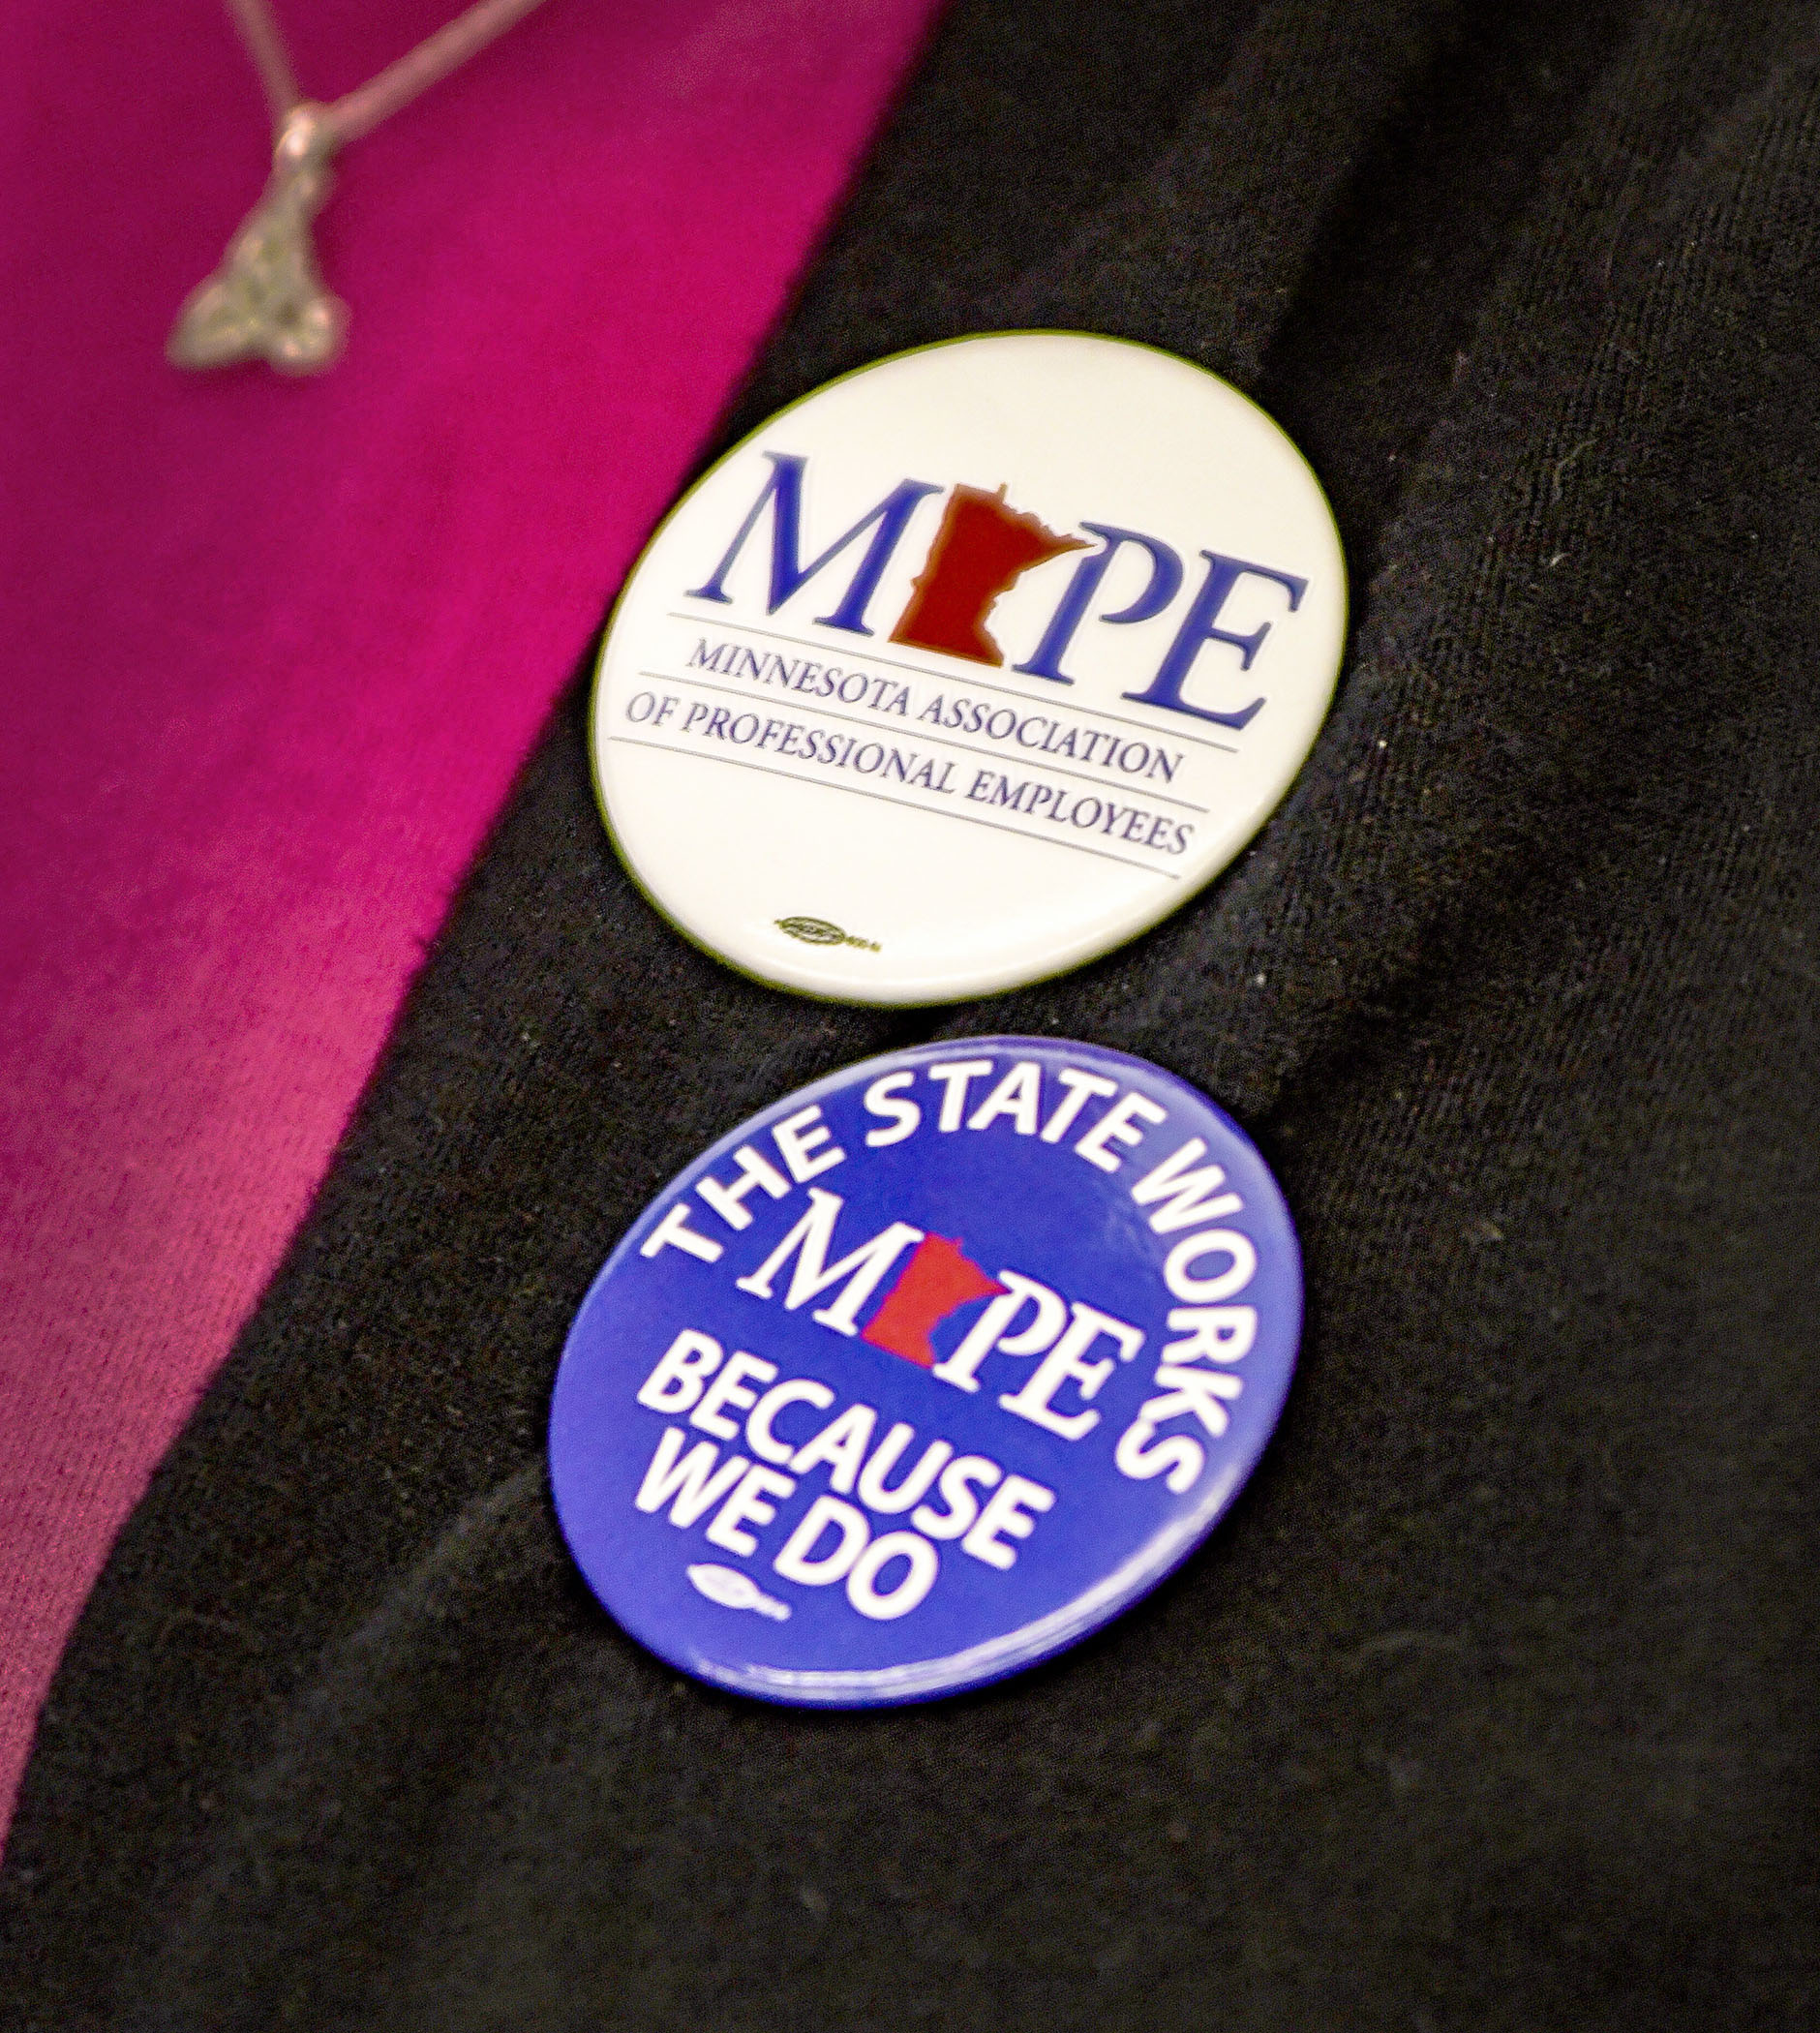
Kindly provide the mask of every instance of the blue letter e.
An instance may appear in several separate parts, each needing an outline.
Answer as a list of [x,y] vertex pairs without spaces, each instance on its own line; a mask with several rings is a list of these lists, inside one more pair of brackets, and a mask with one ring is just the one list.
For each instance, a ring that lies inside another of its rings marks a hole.
[[1271,625],[1267,622],[1246,636],[1218,628],[1217,620],[1237,582],[1246,575],[1271,580],[1288,591],[1289,611],[1296,611],[1309,582],[1272,569],[1202,551],[1210,570],[1151,683],[1142,691],[1124,693],[1124,697],[1199,717],[1236,730],[1245,727],[1264,703],[1261,695],[1238,712],[1220,712],[1188,704],[1182,697],[1183,686],[1204,644],[1221,642],[1240,651],[1240,669],[1248,671]]

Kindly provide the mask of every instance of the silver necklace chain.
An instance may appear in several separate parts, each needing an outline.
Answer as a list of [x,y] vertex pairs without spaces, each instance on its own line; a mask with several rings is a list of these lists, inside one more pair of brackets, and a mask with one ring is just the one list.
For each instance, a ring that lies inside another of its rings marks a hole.
[[333,189],[333,158],[466,62],[540,4],[542,0],[481,0],[357,88],[327,104],[304,99],[268,0],[227,0],[266,94],[275,129],[273,167],[262,196],[236,232],[219,268],[187,298],[167,342],[167,356],[174,366],[203,370],[259,358],[288,375],[318,372],[334,364],[345,345],[349,314],[346,304],[326,288],[318,267],[311,226]]

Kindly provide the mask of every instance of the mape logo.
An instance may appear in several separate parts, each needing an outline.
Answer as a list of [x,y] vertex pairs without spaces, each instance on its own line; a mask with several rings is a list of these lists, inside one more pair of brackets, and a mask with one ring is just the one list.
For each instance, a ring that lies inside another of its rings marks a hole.
[[616,1251],[575,1322],[552,1411],[552,1467],[559,1512],[580,1564],[609,1609],[644,1642],[688,1671],[773,1699],[858,1704],[917,1698],[1016,1670],[1105,1622],[1187,1554],[1229,1502],[1273,1426],[1293,1360],[1300,1312],[1296,1245],[1279,1193],[1253,1146],[1205,1098],[1142,1061],[1056,1041],[998,1039],[921,1047],[826,1080],[759,1116],[682,1174]]
[[[1009,502],[1004,485],[994,493],[961,483],[948,490],[941,519],[908,601],[888,633],[891,642],[1001,667],[1006,655],[986,625],[988,613],[1025,572],[1073,552],[1086,552],[1063,589],[1036,643],[1014,670],[1067,685],[1075,683],[1062,664],[1116,557],[1128,547],[1147,559],[1149,576],[1143,592],[1115,611],[1096,616],[1103,625],[1126,626],[1154,620],[1171,607],[1182,591],[1186,569],[1179,552],[1154,535],[1089,520],[1079,524],[1089,538],[1059,532]],[[766,613],[776,614],[804,587],[859,545],[845,590],[827,613],[815,617],[821,625],[865,637],[875,633],[867,618],[881,582],[925,500],[945,493],[939,484],[906,477],[816,557],[804,562],[802,534],[806,458],[767,450],[770,475],[712,574],[688,593],[689,598],[731,605],[726,581],[740,555],[768,516],[772,527]],[[1309,586],[1305,576],[1203,549],[1199,576],[1173,637],[1147,683],[1121,696],[1236,730],[1246,727],[1265,703],[1260,693],[1242,706],[1222,709],[1188,701],[1183,689],[1207,645],[1223,644],[1238,654],[1238,670],[1249,673],[1274,623],[1264,620],[1244,633],[1223,628],[1219,620],[1241,581],[1265,582],[1279,589],[1288,612],[1298,610]]]

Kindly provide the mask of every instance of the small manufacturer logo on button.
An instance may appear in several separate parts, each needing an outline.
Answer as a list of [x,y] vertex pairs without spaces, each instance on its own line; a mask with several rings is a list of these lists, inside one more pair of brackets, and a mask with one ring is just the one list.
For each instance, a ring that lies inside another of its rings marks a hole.
[[787,935],[805,944],[826,947],[849,947],[876,953],[882,950],[878,943],[848,933],[828,921],[814,917],[797,915],[774,921],[777,927]]

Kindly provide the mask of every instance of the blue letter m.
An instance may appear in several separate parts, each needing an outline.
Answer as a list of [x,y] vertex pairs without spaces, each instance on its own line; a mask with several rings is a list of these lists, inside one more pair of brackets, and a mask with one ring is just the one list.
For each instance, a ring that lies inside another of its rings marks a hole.
[[832,613],[820,619],[821,624],[869,636],[864,616],[912,514],[924,497],[942,491],[937,485],[906,479],[809,563],[800,563],[800,533],[804,460],[799,456],[766,452],[774,470],[713,576],[688,597],[729,602],[723,580],[769,504],[773,504],[773,538],[768,613],[773,613],[866,531],[874,528],[872,538],[843,598]]

